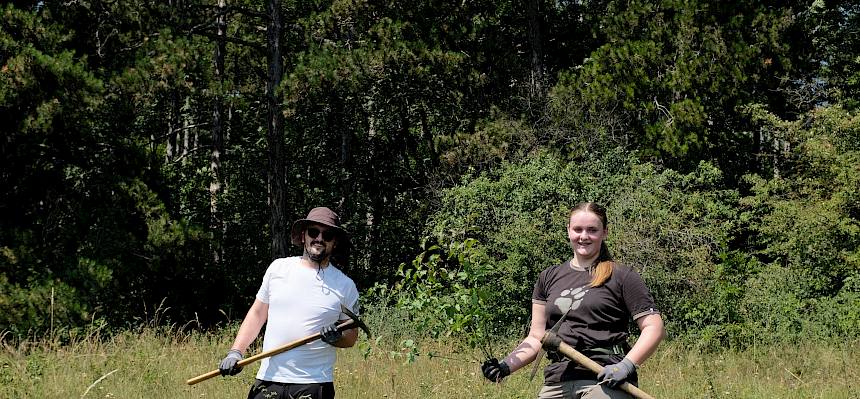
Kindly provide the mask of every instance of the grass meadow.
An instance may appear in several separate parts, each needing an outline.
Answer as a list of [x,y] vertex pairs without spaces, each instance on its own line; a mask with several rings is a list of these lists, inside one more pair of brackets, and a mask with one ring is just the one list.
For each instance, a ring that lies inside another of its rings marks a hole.
[[[184,384],[187,379],[214,369],[231,342],[236,326],[215,333],[179,332],[167,328],[147,327],[103,337],[93,334],[78,337],[68,336],[61,345],[58,339],[11,342],[5,339],[0,361],[0,398],[244,398],[259,364],[250,365],[237,376],[227,378],[217,377],[192,386]],[[859,343],[756,348],[744,351],[702,354],[683,349],[679,344],[668,342],[641,369],[642,389],[659,398],[860,398]],[[360,345],[339,351],[336,375],[337,398],[534,398],[541,385],[540,372],[533,382],[528,380],[528,370],[522,370],[498,385],[485,382],[478,371],[479,350],[469,353],[458,352],[453,344],[440,341],[414,343],[382,338],[369,340],[362,336]]]

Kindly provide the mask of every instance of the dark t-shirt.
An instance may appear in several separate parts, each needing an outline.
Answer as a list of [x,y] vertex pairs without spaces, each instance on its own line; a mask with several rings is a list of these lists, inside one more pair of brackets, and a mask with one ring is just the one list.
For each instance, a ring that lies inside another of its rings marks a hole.
[[[594,288],[590,287],[592,276],[588,271],[572,268],[569,261],[559,265],[553,266],[542,271],[534,287],[533,302],[545,305],[546,329],[549,330],[570,307],[564,322],[560,326],[558,335],[564,342],[590,357],[602,365],[618,362],[623,358],[623,354],[615,355],[594,354],[589,351],[594,348],[610,348],[615,345],[627,346],[629,319],[637,319],[646,315],[658,313],[652,297],[639,274],[628,267],[615,263],[611,277],[602,285]],[[545,382],[557,382],[575,379],[595,379],[594,373],[565,358],[560,361],[555,361],[545,368]]]

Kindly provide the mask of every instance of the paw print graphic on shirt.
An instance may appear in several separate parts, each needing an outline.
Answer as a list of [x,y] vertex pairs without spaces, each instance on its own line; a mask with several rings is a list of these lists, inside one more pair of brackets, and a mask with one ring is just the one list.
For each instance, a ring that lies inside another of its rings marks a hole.
[[561,292],[559,297],[553,302],[559,309],[562,314],[566,313],[569,310],[576,310],[580,305],[584,296],[588,291],[588,285],[582,287],[567,289]]

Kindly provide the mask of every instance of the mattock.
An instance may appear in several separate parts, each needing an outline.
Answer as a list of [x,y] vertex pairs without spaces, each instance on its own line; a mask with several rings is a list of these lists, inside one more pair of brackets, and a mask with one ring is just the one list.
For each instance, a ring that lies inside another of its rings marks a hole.
[[[539,351],[534,362],[533,368],[530,374],[529,380],[532,381],[534,378],[546,351],[543,346],[539,350]],[[573,308],[572,303],[571,305],[560,318],[545,335],[551,333],[556,334],[560,328],[562,323]]]
[[[262,359],[273,356],[317,340],[323,336],[319,333],[315,334],[290,342],[281,346],[238,361],[235,365],[242,367]],[[371,334],[368,328],[357,315],[342,305],[341,306],[342,312],[351,318],[336,327],[338,331],[342,331],[359,327],[367,334],[370,339]],[[192,385],[220,375],[220,370],[216,369],[212,371],[190,379],[185,382],[189,385]]]

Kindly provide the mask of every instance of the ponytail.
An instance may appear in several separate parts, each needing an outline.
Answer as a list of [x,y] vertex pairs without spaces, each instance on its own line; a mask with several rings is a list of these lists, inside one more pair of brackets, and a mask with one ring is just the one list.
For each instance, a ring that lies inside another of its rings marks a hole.
[[614,263],[605,242],[602,242],[600,252],[597,260],[595,261],[596,265],[593,269],[592,273],[591,288],[602,286],[611,276],[614,268]]

